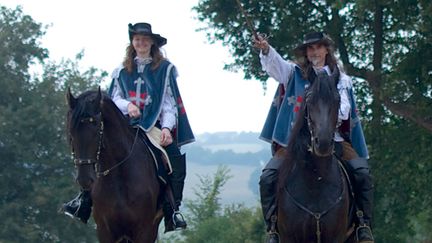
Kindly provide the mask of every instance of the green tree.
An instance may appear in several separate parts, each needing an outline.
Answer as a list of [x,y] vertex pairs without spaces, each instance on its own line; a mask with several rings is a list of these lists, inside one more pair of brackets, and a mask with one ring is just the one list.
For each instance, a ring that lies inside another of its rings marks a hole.
[[[432,203],[430,186],[432,166],[432,155],[426,152],[431,143],[432,135],[432,48],[432,2],[423,0],[404,0],[395,2],[387,0],[309,1],[250,0],[241,1],[257,32],[269,34],[269,42],[284,58],[293,59],[293,49],[301,41],[304,34],[313,30],[322,30],[330,34],[338,47],[340,58],[347,73],[354,78],[359,107],[362,116],[371,156],[370,163],[375,179],[376,188],[375,227],[377,238],[385,242],[400,242],[417,234],[418,224],[431,225],[432,215],[425,216],[421,211],[430,211]],[[233,55],[233,61],[224,67],[229,70],[244,70],[246,80],[255,77],[265,83],[267,77],[261,70],[257,53],[252,47],[251,39],[252,33],[247,27],[245,19],[234,0],[202,0],[195,8],[198,20],[202,22],[200,30],[206,33],[210,42],[221,41]]]
[[[432,20],[430,16],[432,5],[431,1],[417,0],[408,0],[398,1],[398,5],[388,0],[376,0],[372,2],[365,0],[338,1],[334,0],[324,1],[287,1],[271,0],[267,1],[252,0],[242,3],[258,32],[270,34],[270,43],[286,58],[292,58],[295,46],[299,44],[304,34],[313,30],[324,30],[332,36],[339,50],[341,59],[349,75],[365,80],[369,85],[374,101],[389,110],[394,114],[403,117],[432,133],[432,122],[431,71]],[[247,79],[254,77],[266,82],[267,76],[262,73],[256,51],[251,48],[251,32],[247,28],[245,18],[240,11],[235,0],[202,0],[194,9],[197,13],[197,17],[203,24],[200,30],[205,31],[210,42],[222,41],[229,49],[233,55],[233,61],[224,67],[233,70],[242,69]]]
[[[58,64],[47,61],[48,51],[40,47],[39,39],[44,33],[45,27],[33,20],[30,16],[23,14],[20,6],[13,10],[0,6],[0,41],[4,44],[0,48],[0,85],[3,87],[0,91],[0,158],[2,166],[0,170],[0,183],[2,189],[0,195],[0,216],[2,220],[0,224],[0,242],[86,242],[95,240],[94,229],[72,221],[56,212],[63,201],[70,199],[77,191],[72,175],[73,171],[65,131],[66,106],[65,101],[66,87],[71,86],[76,93],[96,86],[107,74],[92,68],[82,73],[78,68],[79,54],[76,61],[67,60]],[[29,74],[29,68],[38,62],[44,72],[40,77]]]
[[220,202],[220,193],[224,185],[231,177],[227,166],[219,166],[213,177],[205,176],[200,177],[200,184],[195,191],[196,199],[186,200],[185,204],[187,209],[186,214],[189,224],[188,229],[182,232],[182,236],[177,238],[173,241],[165,241],[168,242],[183,242],[194,243],[209,242],[213,243],[226,242],[243,242],[248,243],[263,242],[265,234],[265,229],[260,208],[247,208],[241,204],[224,206]]

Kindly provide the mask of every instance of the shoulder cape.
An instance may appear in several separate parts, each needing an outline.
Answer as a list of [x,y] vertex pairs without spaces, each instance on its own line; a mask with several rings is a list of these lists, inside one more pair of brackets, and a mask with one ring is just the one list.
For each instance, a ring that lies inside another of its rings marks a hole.
[[[301,106],[303,99],[305,88],[309,85],[309,81],[303,79],[302,77],[300,68],[296,66],[292,77],[285,90],[282,84],[279,85],[270,108],[264,125],[260,135],[260,138],[270,143],[275,142],[285,147],[288,146],[289,137],[295,120],[295,117]],[[352,88],[348,91],[351,104],[351,113],[350,122],[351,130],[349,136],[354,148],[360,157],[367,158],[369,157],[362,127],[358,116]]]
[[143,73],[138,73],[135,69],[132,73],[128,73],[124,68],[114,72],[112,82],[110,86],[109,93],[111,96],[114,83],[117,79],[125,99],[138,104],[142,111],[142,116],[138,119],[131,120],[131,125],[139,125],[147,132],[155,125],[159,117],[162,107],[162,98],[169,84],[172,90],[173,95],[176,102],[177,110],[177,116],[176,127],[173,132],[174,138],[179,146],[195,141],[181,97],[176,80],[177,72],[173,64],[164,59],[156,70],[151,70],[151,65],[146,65]]

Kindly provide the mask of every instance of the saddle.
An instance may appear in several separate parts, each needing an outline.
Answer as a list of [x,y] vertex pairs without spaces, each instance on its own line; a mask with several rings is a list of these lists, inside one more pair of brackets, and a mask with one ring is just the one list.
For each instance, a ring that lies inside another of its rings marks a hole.
[[[159,179],[165,186],[168,180],[168,175],[172,174],[172,168],[170,160],[167,153],[163,147],[159,143],[161,135],[161,131],[158,127],[153,127],[150,131],[141,133],[142,135],[141,137],[143,141],[148,147],[151,153],[155,163],[156,168],[156,172]],[[137,129],[141,129],[143,132],[142,128],[138,127]]]

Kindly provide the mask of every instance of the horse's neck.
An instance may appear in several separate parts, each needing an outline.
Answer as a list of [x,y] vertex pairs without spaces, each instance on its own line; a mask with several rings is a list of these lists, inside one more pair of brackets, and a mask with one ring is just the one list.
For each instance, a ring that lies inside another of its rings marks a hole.
[[104,122],[104,128],[103,132],[104,140],[104,145],[106,149],[105,153],[106,152],[111,154],[114,160],[118,160],[125,156],[129,151],[134,141],[134,135],[126,121],[121,113],[117,108],[114,103],[107,103],[103,110]]
[[138,156],[143,156],[142,154],[144,150],[142,142],[137,130],[132,130],[128,124],[124,121],[122,117],[117,117],[118,113],[115,112],[106,114],[104,121],[103,140],[103,148],[101,152],[101,161],[99,170],[102,172],[109,170],[110,177],[118,177],[123,175],[132,173],[136,170],[144,170],[143,165],[145,163],[135,163]]
[[108,175],[101,177],[99,181],[101,183],[101,187],[110,187],[113,191],[113,197],[117,197],[131,189],[130,185],[139,184],[143,184],[144,178],[151,178],[148,174],[153,172],[154,165],[151,163],[152,159],[146,148],[138,131],[121,130],[109,129],[108,126],[105,134],[104,132],[104,148],[101,154],[100,172],[105,172],[109,170]]
[[329,158],[314,158],[317,160],[309,161],[296,161],[290,176],[288,177],[287,186],[289,193],[290,191],[291,196],[305,203],[308,202],[317,207],[316,210],[325,206],[322,205],[331,205],[340,194],[342,190],[340,173],[337,171],[338,169],[337,165]]
[[306,185],[314,186],[315,188],[316,184],[321,185],[324,180],[327,183],[339,183],[339,178],[334,175],[338,175],[338,169],[336,161],[331,157],[326,157],[310,156],[307,161],[303,161],[298,167],[298,172],[304,180]]

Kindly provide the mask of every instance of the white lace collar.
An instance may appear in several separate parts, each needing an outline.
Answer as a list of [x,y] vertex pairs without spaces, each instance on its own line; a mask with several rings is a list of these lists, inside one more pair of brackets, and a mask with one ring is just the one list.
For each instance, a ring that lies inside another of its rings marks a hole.
[[150,57],[145,58],[141,58],[137,56],[134,59],[134,60],[137,65],[141,65],[148,64],[152,62],[152,58]]

